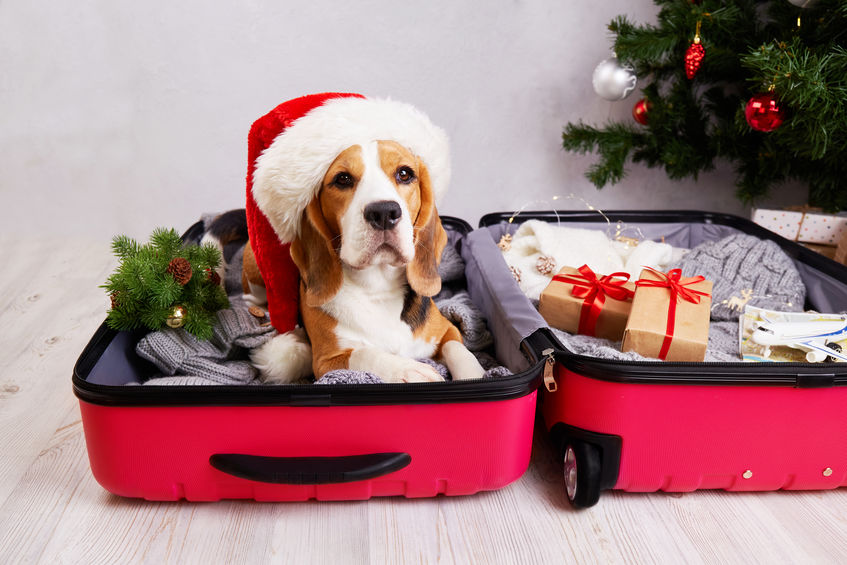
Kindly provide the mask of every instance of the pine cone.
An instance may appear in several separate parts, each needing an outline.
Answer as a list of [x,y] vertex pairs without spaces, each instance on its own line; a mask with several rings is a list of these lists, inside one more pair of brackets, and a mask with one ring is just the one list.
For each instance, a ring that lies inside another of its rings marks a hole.
[[500,239],[497,245],[503,251],[507,251],[511,248],[512,236],[511,234],[504,234]]
[[187,259],[179,257],[170,260],[167,270],[167,273],[171,274],[178,283],[183,286],[188,283],[192,276],[192,271],[190,263]]
[[112,310],[118,309],[117,308],[119,304],[118,299],[118,292],[114,292],[110,294],[110,306]]
[[555,272],[556,267],[556,263],[555,259],[551,256],[541,255],[538,259],[536,263],[536,270],[543,275],[549,275]]

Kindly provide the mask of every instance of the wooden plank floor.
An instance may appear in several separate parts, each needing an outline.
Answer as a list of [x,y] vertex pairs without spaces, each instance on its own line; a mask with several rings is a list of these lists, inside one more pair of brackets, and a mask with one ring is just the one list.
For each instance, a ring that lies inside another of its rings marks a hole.
[[3,274],[0,280],[0,563],[448,563],[847,563],[847,491],[751,494],[700,492],[681,495],[606,493],[595,508],[571,511],[563,497],[560,467],[540,432],[536,437],[530,468],[519,481],[501,490],[467,497],[412,500],[395,498],[347,503],[261,503],[237,501],[213,503],[156,503],[118,498],[104,491],[91,477],[77,402],[71,390],[70,375],[75,360],[103,318],[107,301],[99,286],[115,266],[107,244],[78,240],[1,240]]

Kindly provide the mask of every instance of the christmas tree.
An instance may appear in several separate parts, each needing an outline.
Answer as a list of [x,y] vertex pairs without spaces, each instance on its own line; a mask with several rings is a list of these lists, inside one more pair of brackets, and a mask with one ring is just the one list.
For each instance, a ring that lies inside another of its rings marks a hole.
[[660,8],[657,25],[636,25],[620,15],[608,26],[615,36],[614,51],[621,64],[630,65],[643,85],[643,99],[636,104],[633,114],[638,123],[611,123],[601,128],[581,123],[566,125],[562,138],[565,149],[583,153],[597,150],[601,158],[585,174],[598,188],[622,180],[628,160],[664,169],[670,178],[679,179],[712,169],[719,158],[730,161],[736,169],[738,197],[747,204],[766,195],[771,187],[786,180],[800,181],[809,188],[808,203],[833,211],[847,208],[847,16],[847,0],[774,0],[770,1],[676,0],[653,0]]

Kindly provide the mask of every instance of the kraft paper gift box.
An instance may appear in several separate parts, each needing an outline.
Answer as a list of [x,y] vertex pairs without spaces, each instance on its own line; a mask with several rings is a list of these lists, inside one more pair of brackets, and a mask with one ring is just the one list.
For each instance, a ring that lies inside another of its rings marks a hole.
[[847,232],[842,237],[836,249],[833,259],[837,262],[847,265]]
[[809,249],[830,259],[834,259],[837,252],[837,248],[833,246],[824,245],[807,243],[800,244]]
[[616,341],[621,340],[630,310],[632,297],[635,287],[633,283],[628,281],[629,275],[625,273],[616,273],[609,275],[596,275],[586,264],[579,268],[563,267],[541,294],[539,304],[539,312],[550,326],[575,334],[579,333]]
[[679,268],[663,273],[650,269],[644,269],[637,283],[629,318],[623,336],[622,351],[634,351],[644,356],[672,361],[700,362],[704,360],[708,342],[711,302],[712,282],[699,277],[687,278],[682,277]]

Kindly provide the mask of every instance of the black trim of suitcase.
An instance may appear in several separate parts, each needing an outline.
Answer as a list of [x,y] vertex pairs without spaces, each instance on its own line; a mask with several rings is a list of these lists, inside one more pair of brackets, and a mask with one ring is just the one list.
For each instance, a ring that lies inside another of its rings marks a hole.
[[[147,363],[134,355],[134,344],[146,331],[122,332],[111,329],[103,322],[82,352],[74,367],[72,377],[73,391],[80,400],[93,404],[111,406],[342,406],[412,404],[431,404],[509,400],[530,394],[541,385],[544,362],[537,352],[540,344],[546,343],[546,336],[530,335],[522,344],[522,351],[531,361],[531,368],[511,376],[439,383],[332,385],[301,384],[281,385],[191,385],[145,386],[105,385],[89,383],[86,379],[108,346],[119,336],[129,344],[125,353],[135,363]],[[465,221],[455,217],[441,216],[442,224],[461,234],[468,234],[473,228]],[[183,234],[185,240],[200,239],[202,224],[196,222]]]
[[[549,348],[554,349],[556,360],[566,369],[590,378],[619,383],[742,386],[790,386],[798,388],[821,388],[847,385],[847,363],[821,363],[816,365],[808,363],[693,362],[625,361],[610,360],[575,354],[566,349],[547,328],[541,328],[532,335],[536,355]],[[550,211],[524,211],[517,215],[508,212],[488,213],[479,220],[479,227],[486,227],[506,222],[511,224],[517,217],[522,221],[533,219],[554,222],[563,219],[569,222],[606,223],[606,216],[611,222],[670,223],[680,222],[725,225],[754,236],[776,242],[789,256],[847,284],[847,266],[842,265],[744,218],[730,214],[683,210],[620,210],[604,211],[605,217],[590,211]]]
[[87,382],[86,378],[105,350],[120,333],[107,327],[105,323],[100,326],[80,357],[73,370],[72,380],[74,393],[81,400],[92,404],[116,406],[340,406],[474,402],[514,399],[530,394],[540,386],[543,363],[537,362],[528,370],[511,376],[440,383],[333,385],[300,384],[282,385],[187,385],[151,386],[102,385]]

